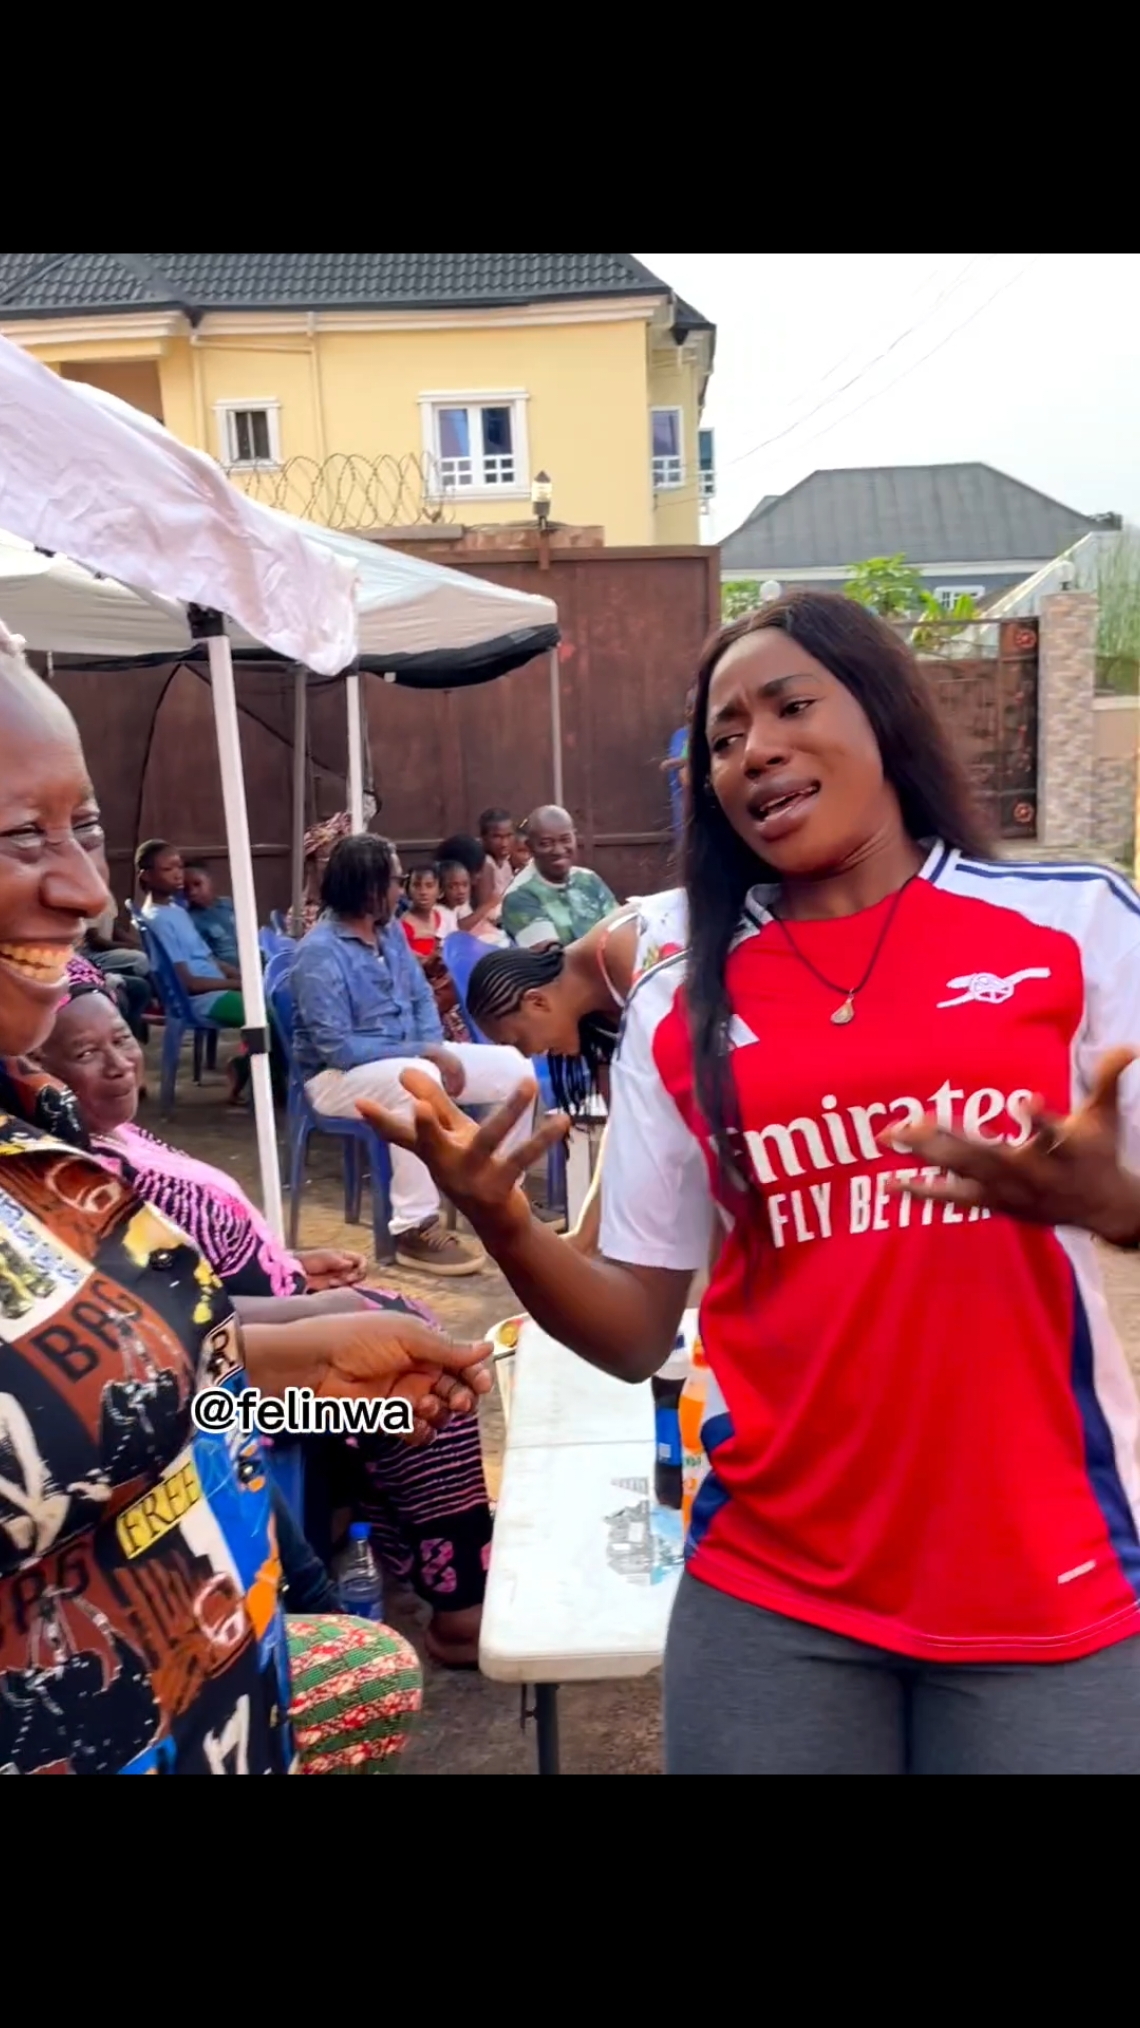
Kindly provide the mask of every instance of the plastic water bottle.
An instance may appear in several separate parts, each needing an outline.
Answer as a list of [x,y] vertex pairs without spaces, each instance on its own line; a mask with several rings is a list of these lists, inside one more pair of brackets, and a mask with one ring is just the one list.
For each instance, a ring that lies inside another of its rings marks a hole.
[[703,1447],[701,1431],[704,1422],[709,1367],[698,1337],[694,1342],[689,1371],[682,1390],[678,1411],[682,1453],[682,1521],[686,1536],[689,1530],[694,1502],[701,1484],[709,1469],[709,1461]]
[[679,1334],[668,1361],[651,1380],[655,1410],[656,1455],[655,1466],[655,1497],[661,1506],[675,1510],[682,1507],[682,1454],[678,1406],[683,1386],[689,1369],[683,1334]]
[[383,1619],[383,1585],[380,1570],[371,1547],[369,1524],[353,1523],[349,1531],[349,1551],[339,1577],[338,1588],[341,1603],[345,1612],[360,1618],[379,1621]]

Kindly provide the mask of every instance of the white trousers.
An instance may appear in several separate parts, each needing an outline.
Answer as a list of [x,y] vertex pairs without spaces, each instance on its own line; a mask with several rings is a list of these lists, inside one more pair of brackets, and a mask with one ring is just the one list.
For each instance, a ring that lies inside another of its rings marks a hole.
[[[363,1097],[395,1113],[411,1115],[415,1102],[400,1081],[401,1073],[412,1068],[442,1083],[437,1065],[422,1058],[404,1058],[379,1061],[343,1072],[328,1068],[306,1082],[306,1093],[317,1111],[337,1118],[357,1118],[356,1102]],[[448,1044],[448,1052],[460,1061],[465,1071],[465,1087],[458,1101],[461,1106],[503,1104],[532,1073],[527,1061],[515,1048],[476,1044]],[[425,1165],[412,1154],[389,1143],[392,1165],[390,1232],[394,1236],[418,1228],[440,1214],[439,1194]],[[533,1112],[527,1112],[500,1144],[503,1152],[511,1152],[529,1138],[534,1129]]]

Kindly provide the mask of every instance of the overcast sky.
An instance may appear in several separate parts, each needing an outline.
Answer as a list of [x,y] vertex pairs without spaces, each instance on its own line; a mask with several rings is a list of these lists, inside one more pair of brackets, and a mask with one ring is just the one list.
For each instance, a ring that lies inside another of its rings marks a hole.
[[712,536],[723,540],[763,494],[782,492],[817,468],[982,460],[1085,513],[1117,511],[1140,523],[1140,254],[758,254],[644,253],[637,256],[718,327],[716,362],[704,422],[715,429],[718,496]]

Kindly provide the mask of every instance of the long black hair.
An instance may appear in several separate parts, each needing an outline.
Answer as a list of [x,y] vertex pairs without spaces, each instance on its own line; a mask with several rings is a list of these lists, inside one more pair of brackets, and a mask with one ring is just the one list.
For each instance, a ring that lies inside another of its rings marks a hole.
[[353,917],[384,913],[392,877],[393,855],[389,842],[372,834],[362,833],[344,837],[334,845],[321,881],[321,901],[324,908],[336,916]]
[[728,955],[749,889],[780,877],[737,836],[711,788],[707,709],[710,681],[723,655],[737,641],[755,632],[779,628],[838,679],[857,700],[872,727],[886,778],[897,794],[905,830],[915,842],[934,836],[975,856],[990,856],[993,843],[939,714],[930,686],[901,634],[844,594],[794,590],[718,630],[707,643],[699,666],[690,728],[690,782],[684,850],[690,933],[686,988],[697,1100],[714,1141],[722,1184],[755,1188],[753,1170],[744,1152],[738,1094],[730,1065],[727,1034],[731,1013],[725,975]]
[[[468,1015],[477,1026],[518,1012],[527,991],[548,990],[564,976],[565,956],[560,944],[533,950],[516,948],[493,950],[476,962],[469,979],[466,1000]],[[599,1072],[612,1061],[619,1033],[617,1019],[592,1013],[578,1022],[579,1055],[566,1057],[550,1053],[546,1058],[557,1108],[573,1116],[583,1113],[599,1088]]]

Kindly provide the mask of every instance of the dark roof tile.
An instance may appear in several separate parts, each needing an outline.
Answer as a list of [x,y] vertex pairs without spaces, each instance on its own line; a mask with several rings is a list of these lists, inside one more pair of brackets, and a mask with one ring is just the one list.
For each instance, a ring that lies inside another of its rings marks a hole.
[[766,497],[721,547],[723,570],[755,569],[777,576],[808,568],[845,568],[870,557],[904,553],[911,564],[1050,560],[1097,524],[1090,518],[983,463],[817,470],[782,496]]
[[[135,254],[76,253],[53,255],[0,254],[0,319],[174,307],[199,315],[213,310],[392,309],[479,307],[605,296],[671,295],[669,286],[628,253],[165,253]],[[687,304],[678,306],[688,327],[706,328],[706,321]]]

